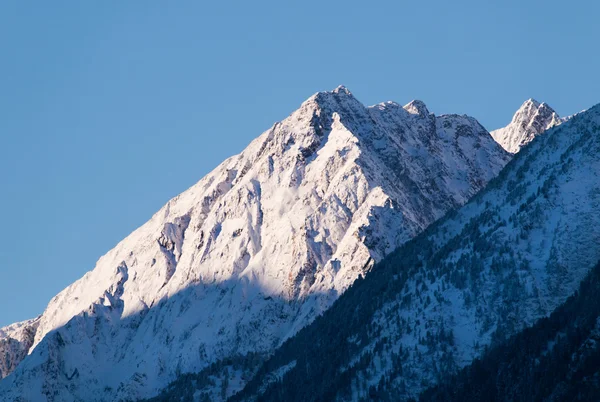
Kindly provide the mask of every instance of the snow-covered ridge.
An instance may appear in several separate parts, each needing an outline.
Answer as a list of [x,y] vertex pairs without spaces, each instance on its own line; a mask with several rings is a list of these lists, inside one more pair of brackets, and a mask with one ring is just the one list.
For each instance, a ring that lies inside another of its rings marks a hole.
[[27,354],[34,342],[34,338],[39,322],[39,316],[37,318],[15,323],[6,327],[0,328],[0,379],[4,378],[14,370],[18,364]]
[[558,115],[550,106],[545,103],[540,103],[533,99],[527,99],[514,115],[510,124],[503,128],[498,129],[491,132],[492,137],[507,151],[511,153],[516,153],[524,146],[530,142],[538,135],[551,128],[560,124],[564,121]]
[[[553,311],[578,289],[580,282],[600,259],[600,104],[539,136],[519,152],[491,183],[466,205],[429,227],[426,232],[389,255],[362,280],[354,284],[324,316],[279,348],[263,366],[253,380],[234,400],[370,400],[374,392],[380,400],[405,400],[418,397],[419,392],[481,356],[486,347],[505,340]],[[295,364],[277,383],[269,382],[270,374],[291,363]],[[297,385],[303,383],[311,383],[310,390]]]
[[391,101],[366,108],[343,86],[332,91],[317,93],[304,102],[299,109],[255,139],[243,152],[226,160],[195,185],[167,203],[152,218],[97,261],[96,267],[52,299],[41,317],[29,355],[0,385],[0,394],[36,399],[44,395],[50,400],[111,400],[134,399],[154,395],[181,372],[198,371],[220,358],[252,352],[268,352],[324,311],[361,273],[451,209],[461,205],[493,178],[510,158],[474,118],[456,115],[435,116],[418,100],[403,107]]

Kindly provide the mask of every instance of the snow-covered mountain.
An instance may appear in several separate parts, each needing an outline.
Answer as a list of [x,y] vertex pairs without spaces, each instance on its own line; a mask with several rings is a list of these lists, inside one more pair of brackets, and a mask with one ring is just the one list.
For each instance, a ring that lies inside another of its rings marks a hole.
[[563,121],[553,109],[545,103],[540,103],[533,99],[529,99],[523,103],[514,115],[509,125],[491,132],[492,137],[507,151],[514,154],[531,141],[538,135],[549,129],[562,123]]
[[393,252],[367,274],[365,279],[359,279],[324,314],[287,341],[269,358],[242,392],[232,399],[248,401],[260,396],[260,400],[310,401],[319,400],[406,400],[470,363],[491,345],[496,345],[552,312],[577,290],[580,282],[600,260],[600,104],[539,136],[519,152],[494,180],[466,205],[433,224],[421,234]]
[[[458,115],[433,116],[422,102],[416,100],[403,107],[391,101],[365,108],[345,87],[316,94],[303,103],[299,109],[254,140],[242,153],[230,158],[188,190],[171,200],[147,222],[97,261],[96,267],[52,299],[36,323],[35,336],[27,355],[14,372],[0,382],[0,393],[7,401],[19,396],[24,400],[122,400],[153,396],[181,373],[199,371],[215,361],[249,353],[268,353],[329,307],[335,299],[374,264],[450,210],[462,205],[500,171],[510,157],[474,118]],[[229,394],[243,386],[241,379],[228,385]]]
[[13,371],[20,362],[24,359],[34,342],[34,338],[39,322],[39,316],[37,318],[21,322],[15,323],[6,327],[0,328],[0,379],[4,378]]

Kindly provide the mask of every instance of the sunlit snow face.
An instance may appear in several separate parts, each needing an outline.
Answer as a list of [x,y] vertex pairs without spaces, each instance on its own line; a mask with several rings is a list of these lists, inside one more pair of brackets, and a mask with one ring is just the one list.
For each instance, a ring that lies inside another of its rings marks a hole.
[[[403,107],[391,102],[366,108],[343,86],[332,92],[320,93],[307,100],[299,109],[254,140],[242,153],[230,158],[188,190],[168,202],[151,220],[127,237],[98,261],[96,268],[54,298],[42,316],[35,334],[34,351],[26,371],[40,378],[50,378],[58,363],[69,376],[78,373],[72,393],[79,396],[108,395],[107,399],[129,398],[133,395],[147,395],[166,384],[179,372],[198,371],[217,360],[240,354],[269,352],[329,307],[337,297],[381,259],[452,208],[462,205],[502,168],[509,158],[475,119],[457,115],[435,116],[419,101]],[[68,357],[57,363],[46,358],[57,351]],[[94,382],[98,372],[110,372],[102,386]],[[53,383],[60,395],[71,395],[58,379]]]

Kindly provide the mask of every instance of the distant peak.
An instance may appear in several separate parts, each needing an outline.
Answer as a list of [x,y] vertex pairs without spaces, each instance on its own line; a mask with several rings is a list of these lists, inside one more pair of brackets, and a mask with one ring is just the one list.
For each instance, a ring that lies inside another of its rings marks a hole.
[[529,98],[522,104],[521,109],[527,107],[531,107],[532,105],[535,109],[536,108],[540,107],[540,102],[539,102],[533,98]]
[[321,91],[316,93],[310,98],[307,100],[309,101],[313,99],[321,100],[330,99],[354,98],[351,92],[343,85],[340,85],[331,91]]
[[536,100],[532,98],[525,101],[515,114],[513,118],[513,122],[520,120],[531,120],[535,119],[537,120],[542,119],[544,120],[553,115],[558,119],[558,114],[554,110],[554,109],[544,102],[541,103]]
[[352,94],[345,86],[341,85],[331,91],[321,91],[316,93],[305,101],[302,105],[300,109],[310,109],[319,108],[327,110],[328,113],[339,112],[342,110],[354,110],[355,112],[362,111],[364,107]]
[[413,100],[403,107],[406,111],[412,114],[417,114],[422,116],[426,116],[429,115],[429,112],[424,102],[423,102],[419,100]]
[[347,95],[352,95],[352,94],[344,85],[340,85],[337,87],[332,91],[334,94],[343,93]]
[[495,130],[491,132],[492,137],[506,150],[511,153],[516,153],[525,145],[530,142],[537,136],[541,134],[546,130],[562,123],[562,121],[559,116],[548,104],[539,102],[533,98],[529,98],[521,106],[514,115],[510,124],[503,128]]
[[548,105],[548,104],[544,102],[540,102],[532,98],[530,98],[524,102],[515,114],[515,117],[523,115],[523,112],[530,111],[535,111],[539,113],[543,116],[554,114],[558,115],[553,108]]

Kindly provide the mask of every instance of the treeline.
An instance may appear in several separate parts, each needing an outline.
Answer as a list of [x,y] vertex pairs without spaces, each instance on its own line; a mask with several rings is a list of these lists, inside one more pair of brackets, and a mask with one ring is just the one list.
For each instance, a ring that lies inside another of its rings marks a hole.
[[[550,133],[524,154],[518,154],[493,183],[458,212],[452,212],[374,266],[365,279],[358,279],[323,315],[286,342],[265,362],[256,375],[232,401],[260,400],[265,401],[405,400],[456,373],[458,351],[454,342],[451,305],[461,297],[465,308],[473,313],[477,336],[490,336],[492,345],[475,343],[472,348],[498,347],[509,337],[522,330],[530,312],[539,317],[546,313],[538,289],[534,287],[530,295],[525,279],[536,276],[530,264],[532,249],[541,235],[554,240],[546,247],[551,256],[542,261],[550,278],[545,285],[550,291],[562,281],[565,274],[557,263],[557,247],[567,240],[548,230],[549,226],[544,224],[552,214],[565,212],[556,200],[561,196],[561,181],[557,179],[575,168],[571,158],[577,150],[596,145],[597,139],[588,135],[587,128],[573,125],[583,119],[579,117],[568,125]],[[589,327],[573,339],[557,337],[551,344],[565,356],[590,332]],[[508,390],[513,380],[521,379],[518,368],[501,366],[506,372],[504,392]],[[576,139],[566,152],[551,143],[563,139],[568,143],[572,137]],[[545,355],[539,354],[538,360],[549,366],[561,366],[555,361],[546,362]],[[474,395],[473,400],[489,400],[487,393]],[[583,363],[576,372],[589,379],[583,371],[587,365]],[[576,305],[569,320],[583,311]],[[432,323],[422,322],[433,315],[438,321]],[[545,381],[541,370],[535,380]],[[406,339],[417,340],[409,346],[402,340]],[[596,363],[591,354],[584,361]],[[449,293],[454,295],[453,301],[444,298]],[[526,379],[523,386],[535,382]],[[509,377],[513,369],[519,374]],[[557,161],[547,164],[548,157]]]
[[208,402],[217,399],[226,401],[230,386],[229,381],[234,372],[238,372],[241,377],[247,380],[253,376],[259,366],[266,357],[258,353],[247,353],[249,354],[235,356],[222,360],[216,361],[198,373],[187,373],[179,374],[175,380],[157,396],[147,400],[147,402],[191,402],[195,401]]

